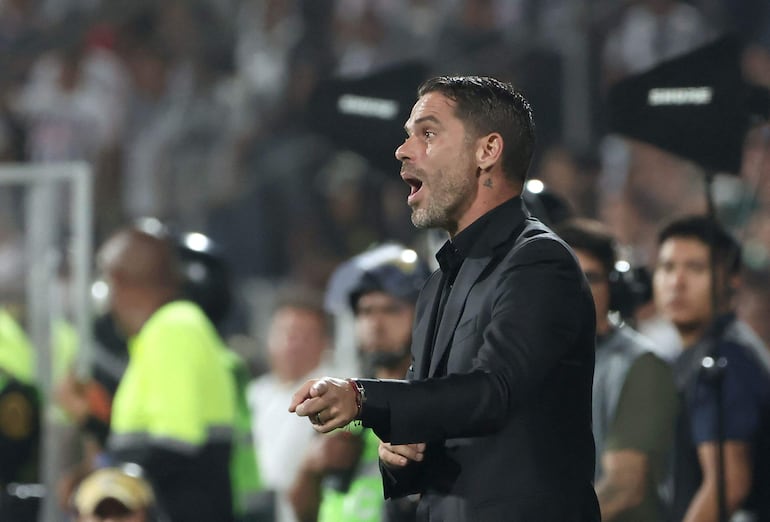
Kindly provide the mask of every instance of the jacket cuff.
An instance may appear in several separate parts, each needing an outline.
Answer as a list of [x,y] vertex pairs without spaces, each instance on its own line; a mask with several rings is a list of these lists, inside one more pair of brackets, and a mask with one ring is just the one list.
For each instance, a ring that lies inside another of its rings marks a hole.
[[366,399],[362,406],[359,419],[364,426],[372,429],[380,439],[386,442],[390,442],[390,404],[386,393],[387,385],[387,381],[372,379],[356,379],[356,382],[363,387]]

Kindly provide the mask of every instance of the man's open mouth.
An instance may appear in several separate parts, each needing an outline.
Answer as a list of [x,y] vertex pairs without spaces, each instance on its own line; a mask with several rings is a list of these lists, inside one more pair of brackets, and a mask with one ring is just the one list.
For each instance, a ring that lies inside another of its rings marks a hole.
[[423,182],[414,176],[406,173],[402,173],[402,179],[411,187],[410,193],[410,197],[415,195],[421,188],[423,184]]

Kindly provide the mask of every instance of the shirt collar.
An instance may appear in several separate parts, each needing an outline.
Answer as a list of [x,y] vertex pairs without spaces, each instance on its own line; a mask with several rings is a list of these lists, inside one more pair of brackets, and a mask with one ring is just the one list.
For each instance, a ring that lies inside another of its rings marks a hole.
[[465,258],[469,256],[476,241],[480,237],[487,226],[496,216],[504,212],[506,208],[520,204],[520,197],[514,197],[484,214],[459,233],[452,239],[447,241],[436,254],[436,258],[443,273],[455,275]]
[[447,240],[436,254],[436,258],[439,264],[442,273],[454,275],[456,271],[458,271],[464,259],[464,257],[457,249],[451,240]]

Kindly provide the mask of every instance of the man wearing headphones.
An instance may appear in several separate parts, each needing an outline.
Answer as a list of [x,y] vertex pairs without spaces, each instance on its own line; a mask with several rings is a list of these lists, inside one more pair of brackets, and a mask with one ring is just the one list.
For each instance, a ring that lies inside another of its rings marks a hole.
[[676,413],[676,394],[671,369],[653,353],[649,341],[621,321],[612,321],[608,312],[620,310],[620,303],[612,303],[611,277],[616,260],[613,238],[601,223],[586,219],[573,219],[562,224],[557,233],[573,248],[590,286],[595,303],[597,340],[594,378],[592,419],[596,448],[595,486],[603,520],[624,522],[662,520],[663,506],[658,494],[658,485],[663,480],[665,461],[673,436],[673,423]]

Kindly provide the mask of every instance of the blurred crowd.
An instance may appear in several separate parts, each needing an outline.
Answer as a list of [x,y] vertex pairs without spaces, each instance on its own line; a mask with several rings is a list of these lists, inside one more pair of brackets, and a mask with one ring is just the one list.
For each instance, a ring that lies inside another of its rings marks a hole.
[[[173,230],[201,232],[215,242],[232,278],[233,308],[219,332],[247,361],[250,379],[263,376],[248,389],[257,440],[268,432],[285,431],[274,450],[266,443],[258,451],[261,479],[286,494],[316,461],[283,455],[310,444],[311,427],[297,428],[262,404],[289,405],[289,384],[330,362],[324,359],[335,337],[362,335],[331,329],[321,298],[339,265],[373,245],[395,240],[410,247],[432,263],[439,237],[413,228],[396,161],[388,172],[381,159],[366,157],[314,130],[310,105],[317,88],[332,79],[354,79],[411,61],[423,64],[427,74],[487,74],[516,84],[530,97],[538,126],[536,156],[528,177],[542,181],[540,218],[554,225],[566,216],[601,220],[618,245],[618,257],[639,268],[651,270],[656,262],[657,230],[673,217],[707,211],[703,171],[695,162],[608,132],[606,93],[616,82],[734,31],[746,41],[740,66],[747,82],[770,88],[770,4],[763,0],[213,0],[0,0],[0,164],[86,161],[94,171],[94,244],[103,244],[117,229],[150,215]],[[717,217],[742,243],[745,272],[737,297],[737,312],[768,345],[770,333],[770,124],[760,122],[746,134],[740,173],[717,173],[713,187]],[[22,191],[0,186],[0,296],[5,304],[19,297],[25,272]],[[634,312],[633,324],[653,341],[664,360],[677,356],[679,339],[672,327],[658,316],[649,296]],[[287,282],[307,289],[301,301],[282,302],[276,295]],[[64,217],[67,207],[63,197],[51,210]],[[272,509],[291,509],[284,496]],[[292,312],[274,311],[276,302]]]
[[[538,154],[530,176],[540,178],[578,214],[606,220],[640,263],[650,262],[650,227],[663,217],[704,205],[697,167],[641,144],[607,137],[605,93],[615,81],[696,47],[725,32],[736,31],[749,41],[744,60],[745,74],[756,83],[770,84],[770,15],[764,2],[745,0],[740,2],[655,0],[616,2],[453,0],[364,1],[360,0],[176,0],[159,3],[150,1],[4,0],[0,5],[0,159],[19,162],[86,160],[95,168],[95,235],[101,239],[118,225],[141,216],[153,216],[182,229],[204,231],[223,244],[236,273],[243,278],[299,277],[321,287],[336,263],[373,242],[388,238],[414,242],[415,235],[408,223],[403,186],[393,172],[377,167],[383,162],[348,154],[343,146],[312,130],[308,102],[317,85],[330,78],[355,78],[407,61],[420,61],[430,74],[487,74],[513,81],[531,97],[538,124]],[[762,178],[766,131],[758,130],[748,137],[741,181],[725,180],[719,201],[748,235],[767,239],[764,217],[768,189]],[[16,230],[12,205],[3,205],[3,237],[10,242]],[[2,268],[3,281],[14,280],[13,266]]]

